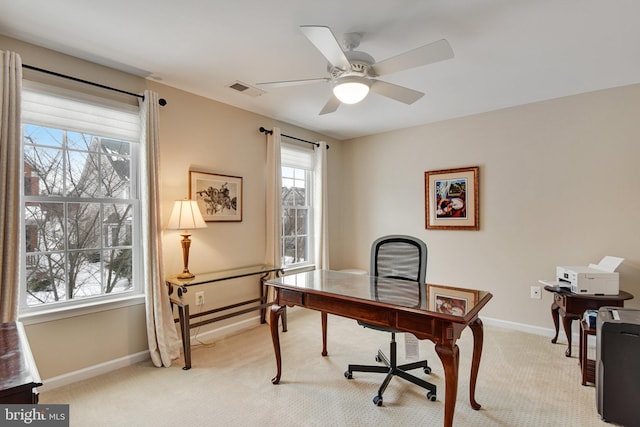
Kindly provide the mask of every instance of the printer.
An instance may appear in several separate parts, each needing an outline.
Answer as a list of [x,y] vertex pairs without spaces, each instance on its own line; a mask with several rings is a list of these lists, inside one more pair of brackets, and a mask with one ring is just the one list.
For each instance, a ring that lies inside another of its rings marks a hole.
[[603,258],[599,264],[591,264],[588,266],[558,266],[556,269],[556,282],[558,287],[568,288],[572,292],[577,294],[594,295],[615,295],[619,294],[619,273],[614,270],[625,260],[621,258],[607,256]]

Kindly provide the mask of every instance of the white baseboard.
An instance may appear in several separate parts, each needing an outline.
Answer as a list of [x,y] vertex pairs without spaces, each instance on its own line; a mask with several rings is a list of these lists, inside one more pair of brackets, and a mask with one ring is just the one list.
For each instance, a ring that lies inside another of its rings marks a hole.
[[[545,336],[552,338],[555,334],[555,329],[536,326],[498,319],[482,317],[481,318],[484,324],[505,328],[532,334]],[[579,332],[572,331],[572,342],[577,343],[579,339]],[[564,329],[560,326],[559,337],[564,336]]]
[[[46,392],[62,386],[97,376],[150,359],[149,351],[144,351],[116,359],[54,377],[43,380],[44,385],[37,388],[41,392]],[[242,331],[260,325],[259,315],[242,321],[224,326],[220,328],[198,333],[196,341],[196,335],[191,335],[191,345],[197,344],[200,341],[216,341],[228,336],[242,332]],[[482,320],[485,324],[524,332],[539,335],[551,337],[555,335],[555,331],[552,329],[535,326],[504,320],[482,317]],[[578,334],[574,332],[573,337],[576,343],[578,339]]]
[[[45,392],[73,383],[87,379],[138,363],[145,361],[150,359],[149,350],[112,360],[54,377],[42,380],[44,385],[38,388],[38,392]],[[209,331],[198,333],[197,339],[201,341],[212,341],[219,340],[227,336],[233,335],[260,324],[260,318],[257,316],[242,321]],[[196,336],[192,334],[191,339],[191,345],[197,345]]]
[[260,323],[260,316],[256,316],[241,321],[218,328],[202,332],[198,332],[197,328],[190,330],[192,334],[190,338],[191,346],[200,343],[197,341],[216,341],[228,336],[233,335],[248,329],[258,326]]
[[38,387],[38,392],[45,392],[66,385],[107,373],[115,370],[141,362],[150,359],[148,350],[102,363],[54,377],[43,380],[43,386]]

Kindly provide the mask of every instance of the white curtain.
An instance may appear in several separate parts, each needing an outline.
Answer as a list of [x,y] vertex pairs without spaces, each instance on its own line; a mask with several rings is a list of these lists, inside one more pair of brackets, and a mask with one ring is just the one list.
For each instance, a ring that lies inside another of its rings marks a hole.
[[281,265],[281,190],[282,186],[281,159],[281,133],[279,128],[273,128],[272,133],[267,135],[267,159],[266,182],[266,255],[265,264],[272,265],[278,267]]
[[21,169],[21,103],[22,69],[21,58],[17,53],[6,51],[0,51],[0,321],[6,322],[16,321],[18,313],[19,276],[20,264],[20,233]]
[[329,262],[328,211],[327,178],[327,143],[320,140],[319,145],[314,151],[315,164],[314,167],[314,183],[315,187],[314,192],[314,245],[315,263],[316,269],[330,269]]
[[[279,128],[273,128],[272,133],[267,135],[267,153],[266,176],[266,237],[265,264],[279,267],[281,264],[281,194],[282,190],[281,153],[281,132]],[[268,301],[273,301],[274,293],[272,288],[268,287],[268,293],[267,297]],[[266,320],[269,321],[269,315]]]
[[144,100],[140,102],[140,106],[142,126],[142,153],[141,196],[143,235],[143,257],[146,305],[147,334],[151,359],[155,366],[170,366],[173,360],[180,356],[180,343],[170,306],[168,293],[164,281],[163,256],[161,239],[162,235],[162,226],[159,189],[160,176],[159,167],[159,119],[158,94],[147,89],[144,93]]

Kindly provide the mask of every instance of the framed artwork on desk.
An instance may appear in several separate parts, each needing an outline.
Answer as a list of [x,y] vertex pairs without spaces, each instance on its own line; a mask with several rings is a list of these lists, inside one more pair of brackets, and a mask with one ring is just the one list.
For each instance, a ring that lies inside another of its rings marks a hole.
[[479,166],[463,168],[429,171],[425,172],[425,207],[426,229],[473,230],[479,230]]
[[479,292],[475,290],[431,284],[427,284],[428,300],[428,309],[431,311],[459,316],[466,314],[478,301]]
[[201,211],[203,218],[206,222],[221,221],[242,221],[242,177],[233,176],[194,171],[190,171],[189,176],[189,196],[191,200],[196,200]]

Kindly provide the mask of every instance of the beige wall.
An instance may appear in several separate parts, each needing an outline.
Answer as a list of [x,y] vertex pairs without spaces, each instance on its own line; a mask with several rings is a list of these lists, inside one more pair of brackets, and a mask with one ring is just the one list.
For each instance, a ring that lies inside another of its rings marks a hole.
[[[160,123],[162,192],[163,210],[167,220],[174,200],[188,197],[188,170],[196,170],[243,177],[243,222],[210,222],[206,229],[193,230],[189,262],[189,268],[192,273],[218,270],[265,263],[265,192],[266,136],[257,130],[262,126],[270,130],[274,125],[280,127],[283,133],[309,140],[326,140],[331,147],[328,153],[330,162],[339,157],[341,143],[314,133],[173,88],[149,82],[150,87],[167,99],[168,105],[161,109]],[[258,295],[258,279],[254,277],[242,280],[239,287],[238,281],[222,282],[207,286],[198,286],[197,291],[205,291],[205,309],[222,306]],[[166,274],[176,274],[182,270],[181,238],[178,231],[165,231],[163,240]],[[257,315],[250,313],[241,317],[232,318],[201,328],[202,332],[225,326]],[[331,187],[338,187],[338,174],[331,167]],[[186,296],[190,302],[194,298],[195,289]],[[191,306],[192,312],[198,308]]]
[[[344,145],[344,203],[351,207],[342,211],[341,227],[346,232],[338,254],[331,254],[344,266],[368,268],[368,246],[374,238],[382,234],[407,233],[424,238],[429,248],[427,282],[490,290],[495,296],[483,312],[483,316],[546,328],[552,327],[549,311],[552,296],[544,291],[542,300],[530,299],[529,290],[540,279],[554,279],[556,265],[585,265],[609,254],[627,259],[620,268],[622,288],[640,298],[640,192],[637,187],[640,182],[640,84],[492,112],[348,141]],[[475,166],[480,166],[480,231],[425,230],[424,171]],[[627,305],[640,307],[640,299]]]
[[[609,254],[627,258],[621,269],[621,287],[640,298],[640,254],[638,247],[640,201],[638,160],[640,156],[640,86],[632,86],[529,105],[344,142],[329,140],[330,241],[332,269],[355,267],[368,269],[369,246],[374,238],[387,233],[408,233],[424,238],[429,247],[428,281],[486,289],[494,293],[494,299],[486,308],[484,316],[549,329],[550,294],[544,293],[542,301],[529,299],[529,287],[542,278],[552,278],[557,264],[587,264]],[[210,223],[207,229],[193,231],[190,270],[195,272],[262,263],[265,243],[264,192],[265,137],[257,128],[279,126],[285,133],[312,140],[323,136],[154,82],[41,49],[0,36],[0,48],[20,52],[23,62],[140,93],[147,86],[168,100],[168,105],[161,108],[161,192],[163,213],[166,222],[173,201],[187,196],[189,168],[244,177],[244,210],[242,223]],[[26,328],[41,374],[46,379],[144,351],[147,344],[142,305],[31,325]],[[426,230],[424,224],[424,171],[480,165],[481,228],[480,232]],[[225,306],[235,297],[258,293],[252,280],[205,288],[207,303]],[[179,272],[183,266],[178,232],[164,232],[164,263],[167,274]],[[232,319],[210,327],[220,328],[238,320]]]
[[[266,159],[266,136],[258,131],[259,127],[280,127],[283,133],[310,140],[325,140],[330,144],[329,161],[339,156],[341,143],[309,131],[160,84],[43,49],[12,39],[0,36],[0,50],[12,50],[20,53],[24,63],[138,93],[147,88],[157,91],[169,103],[160,109],[161,181],[161,202],[165,224],[174,201],[188,196],[188,169],[195,169],[243,177],[243,221],[238,223],[209,223],[208,228],[193,231],[189,268],[194,273],[264,263],[265,223],[264,170]],[[147,349],[144,305],[136,306],[105,311],[43,323],[27,324],[25,328],[41,375],[44,380],[138,353]],[[206,309],[226,305],[259,295],[256,277],[199,288],[205,291]],[[177,231],[165,231],[163,238],[165,272],[169,275],[182,271],[181,237]],[[241,321],[257,324],[257,312],[200,328],[199,333],[226,326]],[[339,175],[334,169],[330,180],[335,186]],[[195,295],[193,290],[186,295],[190,302]]]

